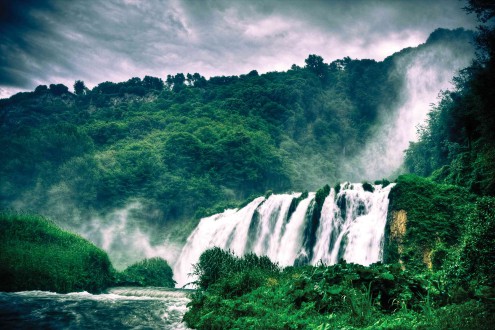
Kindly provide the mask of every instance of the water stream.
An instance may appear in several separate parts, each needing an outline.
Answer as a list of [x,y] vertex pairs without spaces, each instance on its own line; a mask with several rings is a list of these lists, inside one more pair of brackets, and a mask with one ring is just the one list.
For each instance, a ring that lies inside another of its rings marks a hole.
[[0,292],[0,329],[171,329],[188,329],[181,321],[189,301],[187,297],[187,290],[180,290],[157,288],[132,288],[120,287],[111,289],[105,294],[94,295],[86,292],[63,294],[41,291],[30,291],[10,293]]

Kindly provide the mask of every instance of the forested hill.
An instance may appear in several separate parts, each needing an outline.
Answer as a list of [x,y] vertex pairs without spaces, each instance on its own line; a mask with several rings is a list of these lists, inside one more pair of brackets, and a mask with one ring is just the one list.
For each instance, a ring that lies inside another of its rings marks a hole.
[[104,82],[89,90],[82,81],[76,81],[73,94],[65,85],[38,86],[33,92],[21,93],[0,101],[0,206],[32,210],[64,222],[69,214],[102,213],[125,205],[132,200],[138,200],[145,206],[152,221],[162,223],[168,220],[202,216],[231,203],[238,203],[253,194],[262,194],[267,191],[310,190],[347,178],[348,161],[356,158],[383,127],[392,121],[407,92],[407,69],[430,55],[441,61],[442,54],[472,53],[472,32],[458,30],[436,30],[425,44],[399,52],[381,62],[346,58],[327,63],[318,55],[309,55],[303,67],[294,66],[286,72],[271,72],[261,75],[255,70],[243,75],[206,78],[197,73],[168,75],[164,80],[155,77],[133,78],[121,83]]
[[478,194],[495,196],[495,42],[495,29],[492,23],[495,15],[494,5],[489,2],[483,3],[473,2],[474,11],[483,24],[478,31],[476,36],[477,56],[473,64],[461,72],[454,78],[455,86],[453,90],[443,93],[441,100],[429,113],[427,122],[419,130],[419,142],[411,143],[406,153],[405,164],[409,172],[424,176],[429,176],[437,182],[453,184],[463,186]]

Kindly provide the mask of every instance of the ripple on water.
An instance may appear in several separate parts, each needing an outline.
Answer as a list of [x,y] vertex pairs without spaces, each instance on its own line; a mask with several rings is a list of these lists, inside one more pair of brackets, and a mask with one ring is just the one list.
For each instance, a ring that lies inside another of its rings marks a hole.
[[15,328],[19,329],[38,328],[63,329],[99,328],[112,329],[188,329],[181,321],[184,314],[187,310],[186,306],[189,301],[187,290],[180,290],[157,288],[136,288],[125,287],[109,289],[107,293],[96,295],[85,292],[63,294],[41,291],[29,291],[10,293],[0,292],[0,328]]

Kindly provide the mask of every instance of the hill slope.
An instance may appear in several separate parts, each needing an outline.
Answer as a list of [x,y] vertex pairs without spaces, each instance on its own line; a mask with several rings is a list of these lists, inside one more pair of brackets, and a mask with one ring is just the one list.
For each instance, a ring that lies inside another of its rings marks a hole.
[[406,49],[380,62],[346,58],[326,64],[320,56],[309,55],[304,68],[294,66],[286,72],[273,72],[261,75],[254,71],[240,76],[204,78],[198,73],[169,75],[165,82],[155,77],[135,78],[120,83],[104,82],[89,91],[81,81],[75,84],[76,95],[62,85],[39,86],[31,93],[21,93],[0,102],[0,159],[0,207],[27,208],[58,219],[65,219],[67,214],[103,214],[115,208],[120,208],[137,199],[144,207],[143,217],[158,225],[172,219],[180,219],[203,215],[267,190],[279,191],[313,189],[344,179],[364,180],[366,175],[378,175],[364,170],[384,161],[379,155],[362,152],[383,143],[376,138],[382,130],[396,120],[399,108],[406,106],[412,69],[435,65],[450,73],[472,56],[471,33],[460,30],[436,30],[426,43],[416,48]]

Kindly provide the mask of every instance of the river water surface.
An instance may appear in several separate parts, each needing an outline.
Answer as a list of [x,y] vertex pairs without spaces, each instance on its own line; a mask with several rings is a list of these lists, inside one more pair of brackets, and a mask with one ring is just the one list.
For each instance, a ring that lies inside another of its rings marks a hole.
[[41,291],[31,291],[8,293],[0,292],[0,329],[124,329],[188,329],[181,321],[184,314],[187,310],[186,306],[189,301],[187,290],[179,290],[159,288],[141,288],[119,287],[110,289],[104,294],[95,295],[85,292],[63,294]]

